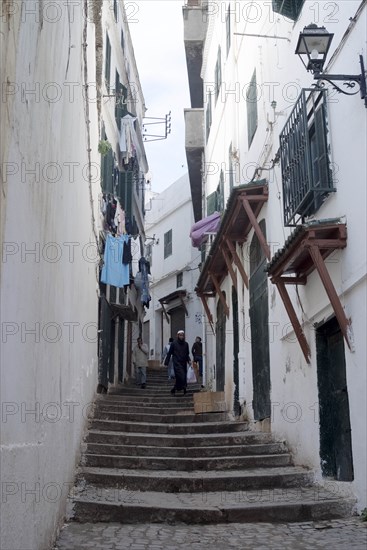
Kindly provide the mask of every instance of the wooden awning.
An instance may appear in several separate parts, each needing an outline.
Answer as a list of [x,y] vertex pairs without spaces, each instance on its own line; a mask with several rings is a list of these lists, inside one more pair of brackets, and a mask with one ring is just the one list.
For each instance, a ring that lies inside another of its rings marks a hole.
[[185,311],[186,316],[188,316],[188,313],[186,305],[184,298],[187,294],[186,290],[177,290],[162,298],[158,300],[162,307],[167,323],[169,323],[169,321],[168,312],[165,306],[170,304],[172,302],[177,299],[180,301],[182,306]]
[[266,257],[270,259],[269,247],[258,223],[257,218],[264,204],[268,199],[268,188],[265,179],[253,183],[235,187],[232,191],[219,229],[211,247],[209,254],[204,264],[195,290],[200,298],[218,295],[223,304],[224,310],[228,317],[229,309],[224,296],[220,289],[222,283],[226,276],[230,275],[234,286],[237,288],[237,280],[236,269],[240,274],[243,282],[248,289],[248,276],[241,260],[236,251],[236,243],[244,243],[251,229],[255,230]]
[[325,260],[335,249],[342,249],[346,247],[347,236],[346,225],[340,223],[336,220],[323,220],[305,225],[299,226],[287,240],[283,248],[276,253],[267,267],[268,275],[277,287],[307,362],[310,363],[310,349],[300,324],[286,288],[287,284],[305,285],[310,274],[316,269],[319,275],[334,311],[344,337],[350,349],[351,348],[348,332],[350,322],[347,318],[325,264]]
[[124,320],[130,321],[133,322],[137,322],[138,320],[138,316],[137,311],[130,306],[118,304],[116,303],[111,303],[110,306],[114,315],[114,316],[119,317]]

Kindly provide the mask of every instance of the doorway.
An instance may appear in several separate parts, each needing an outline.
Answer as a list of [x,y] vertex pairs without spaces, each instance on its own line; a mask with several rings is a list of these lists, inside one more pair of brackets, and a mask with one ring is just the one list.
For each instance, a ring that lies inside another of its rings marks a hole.
[[[216,391],[224,391],[225,379],[225,355],[226,333],[226,316],[221,300],[218,300],[217,309],[216,334]],[[225,299],[225,292],[223,292],[224,297]]]
[[177,333],[180,329],[185,331],[185,312],[184,308],[180,307],[171,310],[167,313],[170,315],[171,337],[175,339],[177,338]]
[[240,407],[239,398],[239,356],[238,358],[239,350],[239,335],[238,312],[238,295],[235,287],[232,285],[232,300],[233,322],[233,372],[234,394],[234,402],[233,407],[235,416],[239,416],[241,411]]
[[[266,266],[266,258],[256,234],[254,234],[250,247],[250,279],[249,283],[250,303],[251,344],[252,356],[253,398],[254,420],[262,420],[269,417],[271,412],[270,393],[270,371],[268,309],[268,278],[265,270]],[[265,220],[261,220],[259,224],[263,234],[266,240],[266,229]]]
[[350,481],[354,480],[349,404],[346,374],[345,352],[343,336],[336,318],[334,318],[318,327],[316,331],[317,365],[317,371],[319,402],[320,452],[321,467],[323,475],[341,481]]

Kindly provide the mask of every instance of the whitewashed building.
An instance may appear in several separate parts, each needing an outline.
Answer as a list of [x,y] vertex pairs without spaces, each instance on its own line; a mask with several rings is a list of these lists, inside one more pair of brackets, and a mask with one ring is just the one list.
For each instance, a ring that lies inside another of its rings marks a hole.
[[201,254],[191,246],[190,230],[194,220],[188,175],[185,174],[164,191],[154,196],[149,202],[146,208],[146,257],[150,261],[152,281],[150,286],[152,300],[145,316],[143,329],[144,341],[148,344],[150,351],[150,359],[160,361],[164,347],[170,337],[175,338],[178,330],[185,330],[186,339],[190,347],[190,351],[197,335],[203,338],[203,318],[200,302],[194,291],[198,273],[198,267],[201,260]]
[[[114,115],[116,99],[111,90],[115,89],[116,67],[129,93],[133,87],[138,99],[127,103],[128,111],[135,113],[140,124],[144,110],[123,1],[65,2],[23,2],[15,0],[2,3],[0,24],[1,60],[0,172],[1,178],[1,227],[2,256],[0,266],[1,288],[1,462],[2,500],[1,513],[2,547],[11,550],[23,548],[51,548],[66,511],[67,496],[74,484],[75,468],[79,461],[80,443],[101,374],[101,353],[98,358],[99,303],[100,299],[101,219],[99,207],[101,192],[108,183],[105,162],[101,162],[101,141],[107,137],[116,156],[119,136]],[[143,234],[143,190],[129,179],[124,187],[132,191],[131,212],[136,219],[139,234]],[[134,290],[121,306],[132,311]],[[109,373],[111,383],[117,379],[114,363]],[[139,304],[133,312],[137,322],[142,311]],[[107,34],[112,42],[107,47]]]
[[[366,61],[366,2],[354,1],[332,3],[304,1],[243,2],[223,1],[204,2],[189,0],[184,9],[185,47],[196,45],[196,52],[202,52],[203,109],[196,121],[186,119],[186,135],[196,135],[203,165],[202,192],[192,194],[195,208],[205,217],[217,210],[223,213],[221,226],[209,250],[197,283],[197,291],[207,309],[210,323],[206,324],[207,376],[215,378],[217,390],[224,390],[230,411],[248,417],[254,429],[267,430],[288,441],[297,463],[311,467],[322,482],[332,481],[336,490],[357,495],[359,510],[366,506],[366,443],[365,438],[366,388],[366,248],[366,99],[361,97],[358,82],[348,85],[337,79],[336,84],[353,97],[338,93],[329,82],[315,89],[316,82],[295,53],[301,31],[312,23],[334,35],[323,69],[327,74],[359,76],[363,70],[360,59]],[[197,77],[197,68],[188,62],[189,82]],[[311,61],[322,59],[311,47]]]
[[[101,284],[99,328],[99,391],[106,391],[110,385],[115,385],[131,376],[131,355],[133,343],[141,332],[144,309],[141,299],[141,294],[133,283],[138,267],[138,262],[143,255],[144,229],[145,177],[148,167],[142,135],[142,124],[146,109],[133,49],[128,23],[129,17],[123,2],[102,2],[100,30],[103,41],[103,55],[100,67],[102,93],[101,104],[101,141],[110,147],[101,157],[101,188],[102,204],[118,202],[124,213],[126,233],[130,235],[131,253],[133,257],[133,268],[130,274],[130,285],[123,288]],[[103,242],[110,230],[106,214],[101,227],[100,237]]]

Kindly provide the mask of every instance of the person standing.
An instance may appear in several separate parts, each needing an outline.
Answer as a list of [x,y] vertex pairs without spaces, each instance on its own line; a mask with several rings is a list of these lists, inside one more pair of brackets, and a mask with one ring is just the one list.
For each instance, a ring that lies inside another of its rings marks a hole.
[[137,337],[137,345],[133,348],[132,359],[135,371],[135,377],[136,383],[144,389],[146,386],[146,369],[148,365],[148,353],[149,353],[147,345],[143,343],[142,337]]
[[[173,365],[173,358],[171,357],[169,361],[168,368],[168,380],[174,379],[175,375]],[[169,351],[171,345],[174,340],[173,338],[169,338],[169,342],[165,346],[162,355],[162,363],[164,363],[166,357]]]
[[187,379],[187,364],[191,365],[189,346],[185,339],[185,333],[182,329],[177,332],[177,339],[172,342],[168,353],[165,359],[164,363],[167,367],[172,356],[173,360],[173,366],[175,374],[175,384],[170,393],[175,396],[175,392],[183,390],[185,396],[186,393]]
[[195,342],[192,347],[192,350],[193,360],[198,364],[199,368],[199,374],[201,386],[203,387],[202,381],[203,371],[203,362],[202,345],[202,341],[200,336],[196,337]]

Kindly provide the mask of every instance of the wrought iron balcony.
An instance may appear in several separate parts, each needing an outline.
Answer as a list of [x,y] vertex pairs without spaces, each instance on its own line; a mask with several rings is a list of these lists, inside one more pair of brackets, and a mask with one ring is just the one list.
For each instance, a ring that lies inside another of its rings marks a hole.
[[337,190],[333,186],[330,162],[330,149],[328,139],[328,130],[326,100],[327,90],[311,89],[303,89],[280,135],[280,153],[282,168],[284,222],[285,226],[295,226],[317,211],[329,193]]

